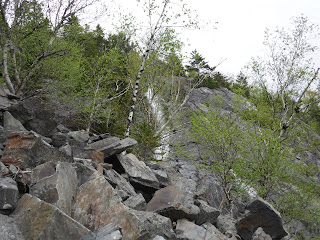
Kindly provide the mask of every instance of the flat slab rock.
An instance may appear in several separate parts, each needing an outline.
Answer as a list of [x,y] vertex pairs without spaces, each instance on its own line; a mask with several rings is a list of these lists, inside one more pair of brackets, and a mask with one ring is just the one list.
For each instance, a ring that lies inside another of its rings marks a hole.
[[96,236],[88,229],[61,211],[56,207],[28,194],[24,194],[19,201],[17,207],[12,215],[14,218],[19,228],[23,235],[27,239],[35,239],[44,240],[53,239],[57,239],[80,240],[78,239],[94,240]]
[[188,219],[192,221],[198,219],[200,211],[199,207],[193,204],[193,198],[185,190],[173,185],[169,186],[161,189],[156,192],[151,200],[147,205],[147,211],[156,212],[171,219],[173,221],[184,218]]
[[155,189],[159,189],[160,188],[160,184],[158,180],[152,170],[142,161],[138,160],[136,156],[132,154],[128,154],[124,156],[122,155],[118,155],[119,162],[120,162],[126,173],[128,174],[130,182],[131,182]]
[[250,203],[246,208],[251,211],[242,219],[236,223],[236,227],[238,232],[242,239],[247,240],[251,240],[254,233],[259,227],[263,228],[264,232],[270,235],[272,239],[281,239],[288,234],[283,227],[282,219],[279,212],[274,209],[269,203],[260,198],[258,198]]

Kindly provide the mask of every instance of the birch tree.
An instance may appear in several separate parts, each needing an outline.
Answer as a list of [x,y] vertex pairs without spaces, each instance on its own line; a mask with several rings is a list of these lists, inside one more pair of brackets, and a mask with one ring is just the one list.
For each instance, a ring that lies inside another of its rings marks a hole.
[[266,46],[266,58],[254,58],[250,66],[255,80],[267,94],[269,102],[273,109],[274,115],[280,115],[278,121],[279,137],[283,138],[287,130],[292,124],[295,115],[303,109],[302,101],[306,94],[312,87],[316,87],[319,83],[319,68],[313,63],[312,56],[318,50],[316,46],[312,45],[311,41],[316,39],[319,35],[318,27],[310,23],[308,19],[303,16],[292,18],[292,29],[277,28],[274,32],[267,29],[265,33],[264,45]]
[[[0,0],[0,49],[2,53],[1,62],[2,73],[7,89],[13,94],[21,95],[23,90],[41,66],[45,59],[55,56],[60,56],[66,54],[67,50],[63,49],[55,50],[53,46],[64,26],[72,16],[77,14],[97,0],[44,0],[40,1],[36,0],[29,1],[25,0]],[[31,51],[23,44],[27,38],[30,41],[38,42],[38,48]],[[23,56],[32,55],[29,62],[23,61]]]
[[128,118],[128,122],[125,133],[125,137],[128,137],[130,133],[130,128],[132,123],[137,100],[137,95],[140,90],[140,81],[143,73],[146,67],[146,61],[149,57],[150,53],[157,50],[157,44],[159,40],[161,33],[165,31],[165,29],[179,27],[190,27],[191,25],[196,26],[196,22],[191,19],[191,13],[190,9],[187,9],[185,4],[181,0],[178,5],[169,0],[165,0],[158,4],[156,0],[147,0],[144,2],[144,6],[148,21],[148,25],[145,43],[145,47],[143,49],[142,57],[140,65],[139,70],[135,78],[135,82],[132,95],[132,103],[129,114]]

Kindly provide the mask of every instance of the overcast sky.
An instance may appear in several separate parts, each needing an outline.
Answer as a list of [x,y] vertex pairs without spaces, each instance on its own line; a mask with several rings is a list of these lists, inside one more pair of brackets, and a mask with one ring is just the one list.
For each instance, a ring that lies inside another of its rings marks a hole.
[[[320,25],[320,0],[270,0],[266,1],[258,0],[185,0],[193,10],[197,11],[200,18],[211,23],[218,22],[215,29],[209,24],[200,30],[186,31],[181,35],[181,39],[185,44],[185,51],[189,51],[196,49],[209,61],[210,65],[214,66],[222,59],[228,59],[216,69],[228,75],[237,75],[246,63],[253,57],[263,55],[263,38],[265,28],[273,29],[277,26],[284,27],[288,27],[290,23],[290,18],[296,16],[303,14],[309,18],[310,22]],[[137,0],[116,0],[113,5],[114,9],[110,11],[120,10],[117,5],[122,5],[121,12],[127,11],[132,13],[137,16],[141,15],[141,9],[136,8]],[[108,21],[106,19],[101,25],[105,27]]]

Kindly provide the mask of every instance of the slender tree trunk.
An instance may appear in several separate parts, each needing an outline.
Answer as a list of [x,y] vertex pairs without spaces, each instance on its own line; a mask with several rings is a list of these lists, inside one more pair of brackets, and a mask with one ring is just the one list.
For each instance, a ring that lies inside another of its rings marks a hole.
[[139,88],[141,78],[142,74],[145,69],[145,63],[150,51],[150,45],[152,44],[149,44],[145,52],[144,52],[142,61],[140,67],[140,69],[137,75],[135,85],[133,92],[132,103],[131,108],[129,114],[128,121],[125,133],[125,137],[129,137],[130,132],[130,128],[132,123],[135,107],[136,105],[137,95]]
[[8,42],[6,41],[3,46],[2,52],[3,64],[3,73],[5,82],[8,88],[11,93],[15,94],[15,90],[13,85],[10,79],[8,68]]

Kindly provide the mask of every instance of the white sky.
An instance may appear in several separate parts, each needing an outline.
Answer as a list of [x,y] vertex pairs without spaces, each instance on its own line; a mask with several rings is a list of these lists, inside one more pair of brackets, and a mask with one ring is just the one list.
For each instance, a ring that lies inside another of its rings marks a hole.
[[[186,44],[185,51],[190,51],[196,49],[204,56],[211,66],[215,66],[221,59],[227,59],[217,70],[229,75],[237,75],[244,66],[253,57],[263,55],[263,38],[265,28],[273,29],[277,26],[284,27],[288,27],[290,22],[290,18],[296,16],[303,14],[309,18],[310,22],[320,25],[320,0],[267,0],[269,1],[256,0],[185,0],[193,10],[196,10],[200,18],[206,21],[218,22],[215,31],[211,24],[200,30],[185,31],[181,36],[181,40]],[[109,9],[111,14],[120,9],[121,12],[130,12],[137,17],[142,14],[141,10],[136,7],[137,0],[116,0],[112,5],[114,9]],[[110,22],[105,18],[102,23],[98,21],[105,29]],[[320,56],[314,56],[319,59],[320,64]],[[111,0],[103,0],[107,2]],[[119,9],[118,5],[122,6]]]

